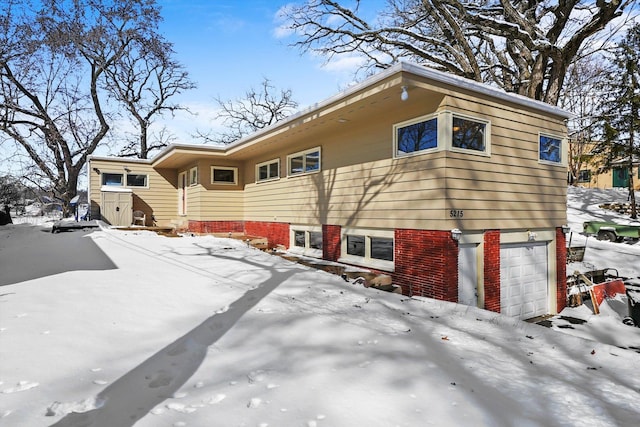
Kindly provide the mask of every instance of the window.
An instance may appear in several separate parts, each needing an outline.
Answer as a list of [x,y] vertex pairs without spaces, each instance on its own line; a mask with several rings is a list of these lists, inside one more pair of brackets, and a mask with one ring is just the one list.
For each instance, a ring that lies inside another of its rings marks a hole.
[[237,168],[233,167],[212,166],[211,171],[212,183],[217,184],[230,184],[234,185],[237,184]]
[[394,126],[395,150],[395,155],[399,157],[427,150],[438,148],[438,121],[436,117],[425,120],[422,118],[415,121],[405,122]]
[[340,261],[357,265],[376,268],[386,271],[394,271],[394,232],[390,230],[347,228],[343,228],[342,233],[342,247]]
[[306,248],[306,232],[304,231],[298,230],[294,230],[294,242],[295,246],[304,248],[305,246]]
[[360,235],[347,235],[347,254],[356,256],[365,257],[365,237]]
[[372,237],[370,238],[371,244],[371,258],[376,259],[389,261],[393,261],[393,238]]
[[262,163],[256,165],[256,182],[266,181],[280,178],[280,159],[277,159]]
[[292,176],[319,171],[321,167],[320,162],[321,151],[319,146],[312,149],[290,155],[287,157],[288,165],[288,175]]
[[452,149],[468,150],[486,153],[487,151],[487,132],[488,122],[473,120],[454,115],[452,123]]
[[115,173],[103,173],[102,176],[102,185],[107,186],[123,186],[123,174]]
[[189,184],[192,186],[196,185],[198,182],[198,178],[197,167],[193,167],[195,168],[191,168],[189,174]]
[[587,183],[591,181],[591,171],[587,169],[583,170],[580,170],[578,176],[578,182]]
[[127,182],[127,186],[132,187],[147,187],[148,177],[146,174],[127,174],[126,178]]
[[322,232],[320,226],[298,225],[291,225],[291,246],[290,250],[304,255],[316,257],[322,257]]
[[309,239],[309,246],[311,249],[315,249],[322,250],[322,233],[320,232],[309,231],[308,233]]
[[562,139],[558,137],[540,134],[539,139],[539,160],[543,162],[558,164],[562,164]]

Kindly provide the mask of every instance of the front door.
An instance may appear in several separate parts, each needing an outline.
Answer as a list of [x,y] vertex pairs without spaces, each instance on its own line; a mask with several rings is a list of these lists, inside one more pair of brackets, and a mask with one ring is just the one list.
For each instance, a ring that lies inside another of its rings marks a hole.
[[625,166],[620,168],[614,168],[612,172],[613,172],[613,187],[618,187],[627,188],[629,185],[629,170]]
[[187,172],[181,172],[178,176],[178,215],[187,215]]

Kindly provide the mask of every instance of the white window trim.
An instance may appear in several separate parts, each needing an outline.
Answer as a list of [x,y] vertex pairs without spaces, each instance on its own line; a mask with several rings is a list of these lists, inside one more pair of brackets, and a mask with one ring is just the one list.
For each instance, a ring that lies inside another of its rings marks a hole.
[[[322,170],[322,153],[321,148],[322,147],[318,146],[313,148],[298,152],[287,155],[287,177],[295,177],[317,173]],[[318,163],[319,161],[318,169],[313,171],[307,172],[305,171],[300,173],[292,174],[291,171],[291,165],[290,161],[292,158],[302,156],[304,160],[304,169],[306,169],[306,155],[310,153],[316,152],[317,151],[319,155]]]
[[193,167],[189,169],[188,182],[190,187],[191,186],[196,186],[198,183],[198,169],[197,167]]
[[[489,157],[491,156],[491,123],[489,120],[478,117],[450,111],[442,112],[443,120],[446,124],[446,131],[444,135],[447,150],[453,152]],[[453,121],[454,117],[474,122],[485,124],[485,133],[484,138],[485,146],[485,150],[483,151],[459,148],[453,146],[453,141],[452,137],[453,129]]]
[[[211,166],[211,184],[220,185],[238,185],[238,168],[237,168],[233,166]],[[233,171],[233,182],[221,181],[216,181],[214,180],[213,171],[215,169],[226,170]]]
[[[556,134],[544,132],[539,132],[537,139],[537,147],[538,163],[546,165],[555,166],[566,168],[567,166],[567,152],[568,154],[567,138]],[[560,162],[554,162],[546,160],[542,160],[540,157],[540,140],[542,136],[560,140]]]
[[[124,174],[125,185],[127,188],[138,189],[148,189],[149,187],[149,174],[143,173],[128,172]],[[127,176],[128,175],[145,175],[146,177],[146,181],[145,179],[146,185],[144,186],[132,186],[128,185]]]
[[[257,183],[261,183],[265,182],[278,180],[280,179],[281,171],[281,165],[280,158],[276,158],[278,159],[274,159],[256,164],[255,171],[255,182]],[[276,163],[277,163],[278,167],[278,176],[264,179],[259,179],[259,170],[261,166],[265,166],[265,165],[269,168],[270,165]]]
[[[100,185],[102,186],[117,187],[125,187],[126,185],[126,174],[122,172],[118,171],[101,171],[100,176]],[[104,176],[108,174],[109,175],[119,175],[122,177],[121,184],[119,185],[108,185],[103,182]]]
[[[392,128],[393,154],[393,158],[403,158],[441,151],[443,150],[445,146],[443,136],[445,135],[446,129],[442,114],[433,113],[398,123],[394,124]],[[403,154],[398,154],[398,143],[397,139],[398,129],[436,118],[437,120],[437,143],[436,147]]]
[[[120,185],[109,185],[109,187],[118,187],[134,189],[149,189],[149,173],[122,172],[118,171],[106,171],[101,171],[100,178],[100,182],[101,186],[104,186],[103,181],[103,176],[106,174],[114,175],[118,175],[122,176],[122,180]],[[146,175],[146,186],[133,186],[127,185],[127,175]]]
[[[341,231],[341,255],[337,262],[339,262],[377,269],[389,272],[395,272],[395,261],[388,261],[371,258],[371,238],[376,237],[392,239],[395,248],[395,241],[394,230],[374,229],[343,227]],[[365,237],[365,256],[363,257],[347,254],[347,235],[361,235]]]
[[[313,232],[317,232],[322,233],[322,227],[315,225],[293,225],[293,223],[290,227],[290,237],[289,252],[306,256],[317,258],[323,258],[323,251],[320,249],[311,248],[309,245],[310,239],[309,233]],[[295,245],[295,231],[301,231],[305,232],[305,247],[303,248]]]

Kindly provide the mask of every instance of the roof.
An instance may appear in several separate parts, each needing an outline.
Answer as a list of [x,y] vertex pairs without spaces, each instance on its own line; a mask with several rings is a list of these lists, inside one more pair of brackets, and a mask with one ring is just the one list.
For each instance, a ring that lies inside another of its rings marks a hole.
[[[215,145],[172,143],[159,152],[150,162],[155,167],[163,167],[168,164],[168,159],[181,156],[186,159],[195,156],[225,157],[231,153],[241,151],[250,145],[259,144],[268,135],[279,129],[292,127],[306,117],[317,115],[322,111],[339,102],[353,96],[397,75],[407,75],[426,79],[436,84],[450,86],[460,90],[465,90],[492,98],[506,103],[510,103],[545,114],[566,119],[572,117],[572,113],[555,106],[520,95],[507,92],[501,89],[451,74],[435,70],[415,63],[399,62],[391,67],[358,83],[339,93],[294,114],[274,124],[238,140],[228,145]],[[115,158],[96,158],[102,160],[110,160]]]

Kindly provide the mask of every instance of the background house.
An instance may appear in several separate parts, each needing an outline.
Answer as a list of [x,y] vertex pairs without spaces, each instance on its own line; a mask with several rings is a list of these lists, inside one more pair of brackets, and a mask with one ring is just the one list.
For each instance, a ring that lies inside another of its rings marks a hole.
[[269,238],[270,246],[281,245],[305,255],[361,266],[390,275],[406,294],[426,296],[478,306],[523,318],[557,312],[565,306],[565,239],[561,226],[566,223],[567,111],[414,64],[401,63],[325,101],[226,147],[174,143],[149,161],[94,157],[89,160],[89,193],[93,211],[114,224],[127,225],[131,218],[119,214],[134,209],[144,210],[149,224],[167,225],[197,233],[238,232]]

